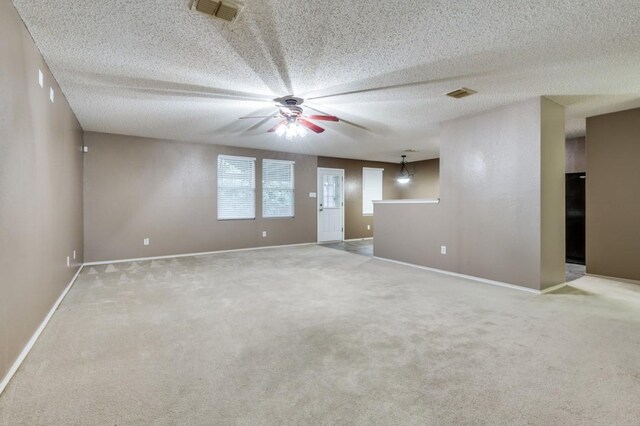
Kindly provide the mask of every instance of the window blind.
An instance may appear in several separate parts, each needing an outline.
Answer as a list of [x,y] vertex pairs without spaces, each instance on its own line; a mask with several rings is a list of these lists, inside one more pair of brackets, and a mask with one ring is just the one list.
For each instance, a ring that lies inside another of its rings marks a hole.
[[294,217],[294,162],[290,161],[264,159],[262,171],[263,175],[263,217]]
[[217,190],[218,220],[235,219],[255,219],[255,158],[219,155],[217,177],[218,183]]
[[363,202],[363,215],[373,215],[373,200],[383,200],[383,169],[377,168],[369,168],[363,167],[363,174],[362,196]]

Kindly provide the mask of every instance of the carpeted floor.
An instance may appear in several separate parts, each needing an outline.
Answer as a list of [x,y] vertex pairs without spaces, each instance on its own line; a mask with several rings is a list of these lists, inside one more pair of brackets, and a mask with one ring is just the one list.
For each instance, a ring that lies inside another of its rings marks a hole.
[[581,278],[556,293],[543,296],[473,282],[318,246],[302,246],[85,268],[23,365],[0,398],[0,425],[276,424],[408,424],[541,425],[572,424],[637,425],[640,417],[640,287],[589,277]]

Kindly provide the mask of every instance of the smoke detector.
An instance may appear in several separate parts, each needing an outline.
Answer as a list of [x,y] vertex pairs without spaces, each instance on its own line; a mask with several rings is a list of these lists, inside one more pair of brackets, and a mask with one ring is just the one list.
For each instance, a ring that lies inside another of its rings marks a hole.
[[409,153],[413,153],[418,152],[418,150],[414,148],[408,148],[410,149],[405,149],[404,152]]
[[244,5],[240,3],[223,0],[195,0],[192,6],[192,10],[208,15],[222,19],[229,22],[235,21],[244,7]]
[[448,96],[456,99],[460,99],[474,94],[478,92],[464,87],[461,88],[453,91],[446,94]]

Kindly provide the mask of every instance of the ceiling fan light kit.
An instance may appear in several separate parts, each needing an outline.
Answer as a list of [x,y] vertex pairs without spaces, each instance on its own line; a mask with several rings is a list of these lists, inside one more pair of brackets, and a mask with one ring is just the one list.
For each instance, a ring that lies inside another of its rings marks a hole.
[[339,118],[331,115],[304,115],[301,104],[305,101],[303,99],[291,96],[273,99],[279,104],[276,105],[280,115],[268,116],[250,116],[240,117],[240,119],[262,118],[264,119],[281,118],[280,122],[266,132],[273,132],[280,136],[285,136],[290,140],[299,137],[303,137],[308,134],[307,129],[315,133],[322,133],[326,130],[309,120],[327,121],[340,122]]

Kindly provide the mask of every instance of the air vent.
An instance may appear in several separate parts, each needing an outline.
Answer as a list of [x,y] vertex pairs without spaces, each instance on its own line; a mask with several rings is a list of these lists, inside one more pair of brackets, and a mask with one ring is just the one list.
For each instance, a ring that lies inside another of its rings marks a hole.
[[199,12],[219,18],[232,23],[238,16],[244,6],[236,2],[209,0],[196,0],[192,8]]
[[239,9],[236,5],[224,2],[222,2],[215,15],[217,17],[225,20],[231,22],[235,19],[239,11]]
[[448,96],[456,99],[460,99],[474,94],[478,92],[471,89],[465,88],[464,87],[453,91],[446,94]]
[[220,5],[219,1],[209,0],[197,0],[195,5],[195,9],[200,12],[210,15],[215,15]]

